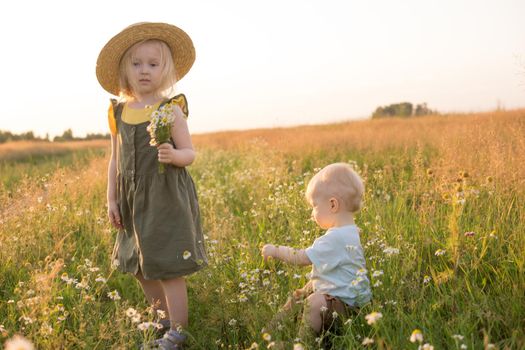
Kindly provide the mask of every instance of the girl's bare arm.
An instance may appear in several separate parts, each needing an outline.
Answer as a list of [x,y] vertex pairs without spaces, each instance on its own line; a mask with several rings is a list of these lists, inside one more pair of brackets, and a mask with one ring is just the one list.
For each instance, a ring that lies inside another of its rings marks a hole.
[[184,167],[192,164],[196,155],[192,143],[187,123],[183,113],[179,106],[174,106],[175,118],[171,130],[172,139],[175,141],[176,149],[170,143],[165,143],[158,146],[159,156],[159,161],[163,163],[172,164],[180,167]]

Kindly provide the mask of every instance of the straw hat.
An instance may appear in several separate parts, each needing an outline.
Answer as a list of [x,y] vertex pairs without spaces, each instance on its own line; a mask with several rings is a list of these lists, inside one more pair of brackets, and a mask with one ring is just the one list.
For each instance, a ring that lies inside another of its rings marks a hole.
[[119,95],[119,68],[120,62],[126,50],[138,42],[149,39],[157,39],[165,42],[171,50],[178,80],[182,79],[190,69],[196,59],[195,50],[191,38],[181,29],[173,25],[162,23],[158,23],[141,22],[132,25],[126,28],[109,40],[107,44],[103,47],[98,57],[96,67],[96,74],[99,82],[104,89],[114,95]]

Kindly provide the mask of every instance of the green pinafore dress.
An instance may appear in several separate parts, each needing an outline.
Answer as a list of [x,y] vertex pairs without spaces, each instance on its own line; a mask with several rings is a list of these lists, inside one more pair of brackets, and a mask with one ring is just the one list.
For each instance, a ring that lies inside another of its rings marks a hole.
[[[146,129],[148,122],[132,125],[121,119],[123,104],[112,101],[117,130],[117,199],[124,228],[118,232],[112,256],[113,265],[122,271],[136,274],[140,271],[145,279],[154,280],[175,278],[193,273],[207,265],[207,261],[200,219],[200,214],[194,182],[185,168],[166,164],[164,173],[159,174],[157,148],[149,145],[150,136]],[[181,97],[185,99],[183,95],[178,95],[172,99]],[[170,103],[170,99],[161,104]]]

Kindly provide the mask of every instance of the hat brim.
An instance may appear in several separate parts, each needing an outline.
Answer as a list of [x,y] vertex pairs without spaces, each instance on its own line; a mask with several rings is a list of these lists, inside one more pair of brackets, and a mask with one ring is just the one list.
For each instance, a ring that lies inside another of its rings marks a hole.
[[119,80],[119,70],[120,62],[125,52],[133,45],[144,40],[155,39],[165,42],[171,51],[178,81],[186,75],[194,63],[196,55],[192,40],[183,30],[175,26],[164,23],[137,23],[126,28],[109,40],[107,44],[103,47],[98,57],[96,67],[96,75],[99,82],[105,90],[114,95],[119,95],[120,91]]

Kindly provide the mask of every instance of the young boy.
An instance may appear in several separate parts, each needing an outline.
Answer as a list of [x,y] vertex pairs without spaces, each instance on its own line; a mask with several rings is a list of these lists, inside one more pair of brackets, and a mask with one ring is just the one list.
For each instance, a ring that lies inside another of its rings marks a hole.
[[[297,249],[285,246],[277,246],[267,243],[262,249],[263,259],[274,258],[289,263],[302,266],[313,265],[310,281],[301,289],[296,290],[283,308],[283,312],[279,313],[278,317],[282,317],[304,298],[303,322],[299,336],[304,343],[310,341],[313,336],[330,327],[333,321],[333,314],[346,315],[370,301],[371,297],[370,283],[366,273],[364,253],[360,241],[359,230],[354,221],[354,214],[361,208],[364,191],[363,181],[349,165],[344,163],[335,163],[325,167],[312,178],[307,187],[306,197],[312,208],[312,217],[321,228],[327,230],[324,235],[316,239],[312,245],[305,249]],[[280,320],[273,319],[273,323]]]

